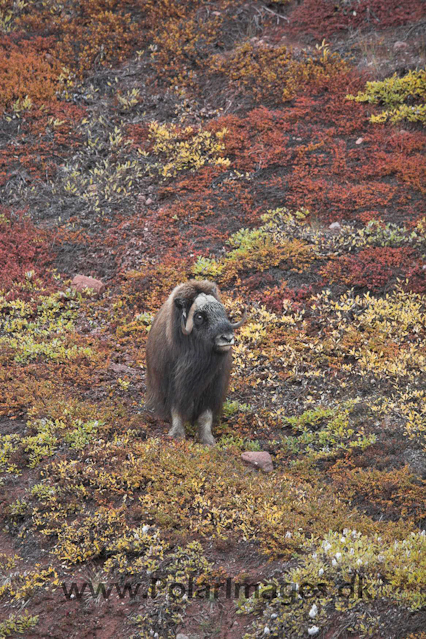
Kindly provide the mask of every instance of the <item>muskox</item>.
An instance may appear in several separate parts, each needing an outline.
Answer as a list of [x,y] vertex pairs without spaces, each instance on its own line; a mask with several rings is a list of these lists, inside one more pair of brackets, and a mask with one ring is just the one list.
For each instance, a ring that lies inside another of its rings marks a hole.
[[176,438],[185,438],[184,422],[197,423],[200,443],[212,446],[215,442],[211,430],[213,421],[220,415],[228,386],[232,359],[231,347],[234,342],[234,330],[244,322],[245,314],[241,321],[233,324],[229,321],[216,284],[208,281],[191,280],[176,287],[156,315],[148,337],[146,353],[148,405],[160,418],[171,421],[170,435]]

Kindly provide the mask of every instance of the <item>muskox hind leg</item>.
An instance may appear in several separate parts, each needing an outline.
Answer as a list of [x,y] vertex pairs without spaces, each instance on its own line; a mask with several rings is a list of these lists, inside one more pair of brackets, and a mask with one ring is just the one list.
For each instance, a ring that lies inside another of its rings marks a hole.
[[179,413],[176,409],[172,409],[171,413],[172,417],[172,426],[169,431],[168,435],[173,437],[177,439],[185,439],[185,431],[183,422],[182,418]]
[[197,418],[198,434],[200,442],[204,445],[208,446],[212,446],[215,444],[215,440],[212,434],[211,430],[213,419],[213,415],[211,410],[206,410]]

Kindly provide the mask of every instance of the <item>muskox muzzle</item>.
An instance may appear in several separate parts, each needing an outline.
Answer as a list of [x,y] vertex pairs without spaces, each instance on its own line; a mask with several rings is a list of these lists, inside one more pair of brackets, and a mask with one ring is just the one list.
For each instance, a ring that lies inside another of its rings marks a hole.
[[231,331],[224,332],[216,336],[215,341],[215,350],[225,352],[230,349],[234,342],[234,335],[233,330],[229,330]]

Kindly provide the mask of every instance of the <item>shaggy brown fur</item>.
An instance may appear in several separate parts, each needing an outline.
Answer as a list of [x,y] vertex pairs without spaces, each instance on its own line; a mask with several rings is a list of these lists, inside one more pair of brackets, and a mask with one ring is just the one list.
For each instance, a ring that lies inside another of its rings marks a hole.
[[[223,335],[232,341],[233,330],[220,299],[218,287],[213,282],[190,280],[174,289],[155,317],[148,339],[146,356],[147,370],[148,405],[161,418],[176,421],[174,416],[178,416],[182,423],[196,421],[207,411],[211,411],[213,419],[220,414],[228,386],[232,359],[231,349],[225,352],[216,350],[215,345]],[[185,322],[195,299],[201,294],[209,296],[205,305],[204,318],[202,326],[194,328],[190,334],[185,335],[182,330],[182,317]]]

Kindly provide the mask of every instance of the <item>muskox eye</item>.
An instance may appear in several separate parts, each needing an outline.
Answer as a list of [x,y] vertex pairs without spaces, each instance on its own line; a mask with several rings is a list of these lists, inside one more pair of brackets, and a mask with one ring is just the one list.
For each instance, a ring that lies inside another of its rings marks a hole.
[[204,317],[202,313],[196,313],[194,316],[194,321],[196,325],[201,325],[204,321]]

